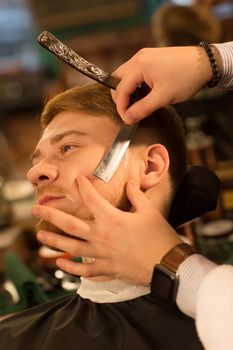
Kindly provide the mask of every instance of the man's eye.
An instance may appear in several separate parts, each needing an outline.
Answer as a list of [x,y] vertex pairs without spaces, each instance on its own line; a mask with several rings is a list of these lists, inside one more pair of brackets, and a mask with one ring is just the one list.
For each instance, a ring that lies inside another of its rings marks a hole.
[[62,153],[66,153],[74,149],[76,147],[72,145],[64,145],[64,147],[63,145],[61,149]]

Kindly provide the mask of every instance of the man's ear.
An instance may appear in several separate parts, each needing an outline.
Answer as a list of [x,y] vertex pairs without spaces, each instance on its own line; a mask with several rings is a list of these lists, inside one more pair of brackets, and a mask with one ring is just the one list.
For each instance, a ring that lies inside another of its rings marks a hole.
[[167,150],[163,145],[159,144],[153,144],[155,145],[151,145],[145,150],[144,159],[144,166],[141,175],[141,188],[145,190],[146,190],[159,183],[164,178],[168,171],[169,167],[169,155]]

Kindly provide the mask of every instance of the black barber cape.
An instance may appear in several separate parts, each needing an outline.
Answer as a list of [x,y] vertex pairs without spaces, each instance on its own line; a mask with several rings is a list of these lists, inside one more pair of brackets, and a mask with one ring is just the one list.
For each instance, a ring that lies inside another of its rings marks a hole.
[[157,304],[150,294],[129,301],[110,303],[95,303],[76,295],[67,297],[37,306],[17,314],[0,322],[0,350],[55,350],[59,349],[70,350],[163,350],[198,350],[203,348],[197,336],[193,320],[180,312],[176,306],[166,306]]

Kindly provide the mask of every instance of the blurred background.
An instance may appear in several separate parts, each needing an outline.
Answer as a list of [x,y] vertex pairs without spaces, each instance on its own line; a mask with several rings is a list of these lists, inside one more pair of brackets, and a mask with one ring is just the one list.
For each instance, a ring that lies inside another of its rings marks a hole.
[[[55,57],[37,44],[36,38],[41,31],[48,30],[89,61],[109,72],[113,71],[142,47],[152,47],[188,45],[196,45],[203,40],[213,43],[233,40],[233,1],[215,0],[95,0],[58,0],[54,1],[40,0],[0,0],[0,207],[0,315],[8,314],[75,291],[79,283],[78,279],[57,270],[54,263],[56,255],[39,246],[34,237],[34,221],[30,213],[33,200],[33,192],[31,186],[25,179],[25,175],[30,165],[29,159],[40,135],[39,117],[44,101],[66,88],[91,81]],[[217,210],[183,227],[180,231],[207,256],[217,262],[232,262],[233,256],[233,107],[233,92],[203,88],[194,98],[175,107],[184,120],[190,164],[203,164],[214,170],[221,179],[221,191]]]

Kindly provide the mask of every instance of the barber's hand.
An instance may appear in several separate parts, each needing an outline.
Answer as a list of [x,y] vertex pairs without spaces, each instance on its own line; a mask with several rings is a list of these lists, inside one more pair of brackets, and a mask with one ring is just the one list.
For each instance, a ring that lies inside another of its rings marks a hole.
[[[188,47],[145,48],[139,51],[132,58],[117,69],[113,74],[122,80],[118,85],[116,91],[112,91],[112,96],[116,104],[118,112],[124,121],[129,124],[136,122],[152,113],[154,111],[167,105],[182,102],[196,94],[200,88],[212,79],[212,73],[209,61],[204,49],[200,47],[192,46]],[[151,92],[144,98],[135,103],[129,108],[129,98],[132,93],[143,81],[151,88]]]
[[160,213],[156,211],[148,199],[136,186],[131,180],[127,185],[127,195],[132,204],[135,212],[124,212],[114,207],[98,193],[92,185],[85,177],[81,177],[78,181],[80,193],[84,203],[93,214],[95,220],[84,221],[53,208],[44,206],[35,206],[33,209],[33,214],[53,224],[69,234],[69,238],[51,232],[39,231],[38,238],[42,243],[66,252],[75,257],[92,257],[96,259],[90,263],[81,263],[62,258],[57,259],[57,265],[64,270],[72,274],[88,277],[101,276],[106,276],[114,278],[119,278],[142,284],[147,284],[151,279],[154,265],[160,261],[167,251],[180,242],[180,239],[176,233],[170,226]]

